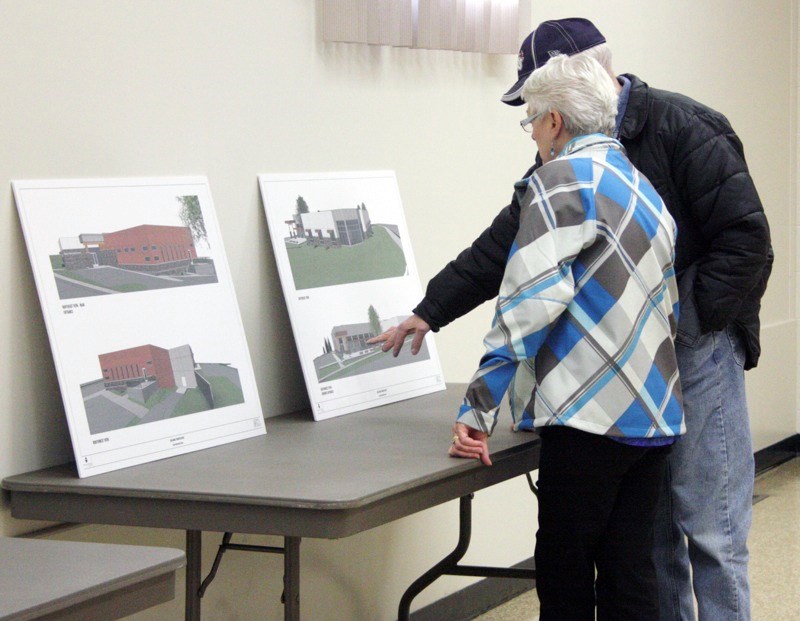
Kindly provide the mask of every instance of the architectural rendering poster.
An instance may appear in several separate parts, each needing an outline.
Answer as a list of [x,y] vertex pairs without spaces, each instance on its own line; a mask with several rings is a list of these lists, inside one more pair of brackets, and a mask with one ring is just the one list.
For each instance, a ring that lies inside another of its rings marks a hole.
[[247,344],[206,178],[192,178],[13,181],[13,188],[54,358],[79,475],[88,476],[266,433]]
[[407,345],[397,358],[366,341],[405,319],[422,295],[394,172],[393,171],[326,174],[260,175],[259,181],[275,255],[315,420],[319,420],[445,389],[433,339],[428,335],[418,355],[412,356]]

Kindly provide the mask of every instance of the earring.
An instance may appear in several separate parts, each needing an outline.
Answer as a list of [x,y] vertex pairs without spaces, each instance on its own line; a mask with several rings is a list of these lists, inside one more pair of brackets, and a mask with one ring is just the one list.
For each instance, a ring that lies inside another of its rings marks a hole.
[[555,147],[554,143],[551,143],[551,148],[549,152],[550,156],[553,157],[554,157],[556,153],[555,151]]

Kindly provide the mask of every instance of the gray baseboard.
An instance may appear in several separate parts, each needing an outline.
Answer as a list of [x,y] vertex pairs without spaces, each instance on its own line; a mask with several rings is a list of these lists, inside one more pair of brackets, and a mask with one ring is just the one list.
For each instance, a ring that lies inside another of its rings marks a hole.
[[755,452],[754,456],[755,460],[755,474],[758,475],[787,461],[796,457],[800,456],[800,434],[796,434],[770,446]]
[[[535,581],[515,578],[486,578],[435,602],[410,614],[411,621],[467,621],[496,607],[526,592],[535,588]],[[513,566],[514,568],[529,569],[534,569],[534,561],[532,557]]]

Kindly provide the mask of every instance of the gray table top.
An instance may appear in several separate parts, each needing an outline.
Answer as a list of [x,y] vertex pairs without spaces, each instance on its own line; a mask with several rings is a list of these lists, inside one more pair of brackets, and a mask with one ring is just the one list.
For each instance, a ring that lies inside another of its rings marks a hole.
[[184,551],[168,548],[13,538],[0,538],[0,619],[33,619],[62,610],[90,599],[129,589],[132,585],[172,572],[186,564]]
[[[1,485],[11,492],[13,513],[15,496],[24,493],[74,495],[89,503],[93,497],[137,499],[210,503],[218,507],[279,508],[324,511],[354,511],[452,481],[461,481],[463,485],[452,493],[473,491],[536,468],[538,461],[538,439],[535,434],[510,432],[510,417],[499,423],[490,441],[494,466],[487,468],[474,460],[454,459],[447,455],[454,418],[467,386],[451,385],[444,391],[315,423],[308,411],[266,419],[267,435],[82,479],[78,478],[73,463],[5,478]],[[18,517],[34,517],[29,510]],[[43,519],[52,519],[53,515],[37,514]]]

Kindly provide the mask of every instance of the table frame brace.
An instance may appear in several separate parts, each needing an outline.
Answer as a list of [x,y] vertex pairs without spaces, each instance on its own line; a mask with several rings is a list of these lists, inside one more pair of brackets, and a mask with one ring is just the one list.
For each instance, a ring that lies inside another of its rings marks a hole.
[[[460,498],[459,517],[459,537],[458,542],[454,550],[411,584],[402,596],[398,610],[398,621],[409,621],[411,601],[437,579],[444,575],[492,577],[535,580],[535,569],[488,567],[457,564],[465,554],[469,546],[471,535],[471,505],[474,494],[469,494]],[[533,492],[537,491],[529,476],[529,483]]]
[[[218,548],[212,567],[208,575],[202,582],[197,591],[198,598],[202,598],[210,584],[215,578],[221,562],[223,554],[228,550],[235,550],[266,553],[280,554],[284,556],[284,586],[281,596],[281,603],[287,606],[288,616],[292,617],[295,610],[299,611],[299,550],[300,538],[294,537],[284,537],[284,547],[231,543],[233,532],[225,532],[221,543]],[[288,591],[291,595],[288,604],[286,595]]]

